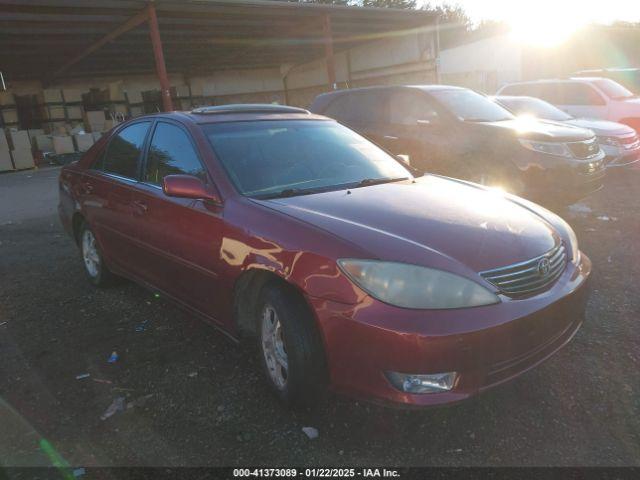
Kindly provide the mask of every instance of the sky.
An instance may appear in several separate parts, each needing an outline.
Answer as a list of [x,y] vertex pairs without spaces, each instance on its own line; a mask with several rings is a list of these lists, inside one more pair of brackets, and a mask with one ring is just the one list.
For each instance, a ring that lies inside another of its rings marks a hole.
[[[583,23],[602,23],[606,24],[616,21],[640,21],[640,0],[501,0],[422,0],[422,3],[435,5],[443,3],[458,4],[464,8],[475,23],[485,19],[502,20],[510,23],[514,21],[524,22],[526,18],[542,19],[560,15],[565,21]],[[545,12],[544,18],[541,12]]]

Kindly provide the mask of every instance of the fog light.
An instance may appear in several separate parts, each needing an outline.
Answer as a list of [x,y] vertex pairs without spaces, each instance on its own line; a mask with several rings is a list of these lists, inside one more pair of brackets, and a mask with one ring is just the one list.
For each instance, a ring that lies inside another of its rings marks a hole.
[[390,382],[398,389],[405,392],[414,394],[435,393],[448,391],[452,389],[458,374],[455,372],[432,374],[405,374],[394,372],[387,372],[386,375]]

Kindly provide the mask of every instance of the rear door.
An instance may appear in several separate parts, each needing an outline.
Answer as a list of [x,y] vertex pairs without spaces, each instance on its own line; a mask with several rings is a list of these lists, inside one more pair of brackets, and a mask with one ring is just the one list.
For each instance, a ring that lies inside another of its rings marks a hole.
[[206,201],[166,196],[161,188],[165,175],[178,174],[193,175],[214,188],[199,154],[197,146],[190,132],[181,124],[167,120],[158,120],[153,129],[143,170],[142,180],[134,194],[133,209],[138,229],[137,236],[144,249],[140,259],[144,280],[186,304],[213,318],[219,318],[218,274],[222,233],[222,207]]
[[96,162],[85,174],[79,183],[79,188],[82,192],[82,208],[95,233],[104,254],[110,264],[130,273],[136,273],[139,248],[135,241],[135,221],[132,208],[133,194],[140,172],[143,148],[151,123],[147,120],[127,125],[114,134],[103,153]]

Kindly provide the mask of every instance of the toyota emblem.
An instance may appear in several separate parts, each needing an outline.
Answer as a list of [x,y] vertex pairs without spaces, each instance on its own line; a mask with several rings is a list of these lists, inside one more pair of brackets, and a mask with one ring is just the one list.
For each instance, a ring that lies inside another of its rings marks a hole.
[[537,268],[538,274],[543,277],[547,275],[549,273],[550,269],[550,263],[549,259],[545,257],[541,259],[538,263]]

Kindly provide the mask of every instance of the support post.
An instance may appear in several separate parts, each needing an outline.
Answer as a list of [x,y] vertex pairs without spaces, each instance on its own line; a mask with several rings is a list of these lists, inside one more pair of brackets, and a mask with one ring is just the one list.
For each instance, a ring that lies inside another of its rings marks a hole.
[[436,83],[439,84],[441,83],[440,72],[440,14],[436,15],[435,26],[435,69]]
[[335,61],[333,49],[333,41],[332,34],[331,19],[329,14],[325,14],[323,17],[323,36],[325,51],[325,55],[326,67],[330,91],[337,89],[336,78]]
[[149,3],[147,8],[148,14],[148,22],[150,31],[150,35],[153,48],[157,74],[160,84],[163,111],[172,111],[173,109],[170,88],[170,84],[167,73],[161,40],[155,7],[153,3]]

